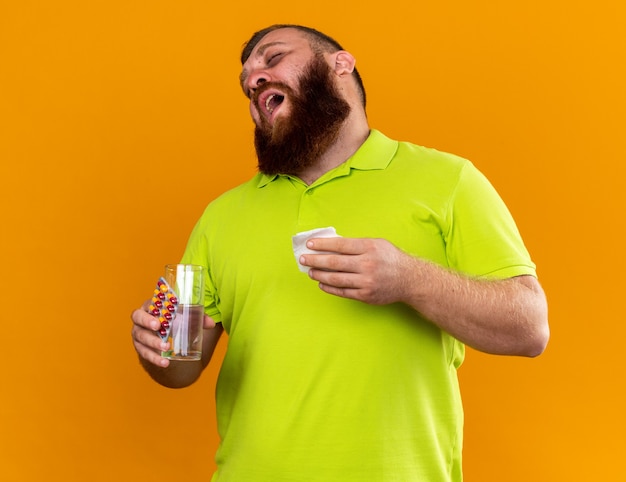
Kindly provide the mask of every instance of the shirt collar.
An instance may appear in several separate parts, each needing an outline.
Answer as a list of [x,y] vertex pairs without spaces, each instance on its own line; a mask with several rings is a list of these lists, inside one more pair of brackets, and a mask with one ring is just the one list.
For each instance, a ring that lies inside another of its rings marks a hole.
[[343,164],[350,168],[361,170],[381,170],[386,169],[397,151],[398,146],[398,142],[387,137],[378,130],[372,129],[367,139],[355,153],[354,155]]

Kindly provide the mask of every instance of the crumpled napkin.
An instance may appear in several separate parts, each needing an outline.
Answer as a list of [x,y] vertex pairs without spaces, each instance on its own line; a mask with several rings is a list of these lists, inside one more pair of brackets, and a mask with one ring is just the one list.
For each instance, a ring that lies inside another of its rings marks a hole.
[[299,260],[300,256],[304,254],[322,254],[327,252],[312,250],[306,247],[306,242],[312,238],[319,238],[340,237],[336,232],[335,227],[327,227],[323,228],[320,228],[298,233],[292,237],[293,252],[300,271],[308,273],[310,267],[302,265]]

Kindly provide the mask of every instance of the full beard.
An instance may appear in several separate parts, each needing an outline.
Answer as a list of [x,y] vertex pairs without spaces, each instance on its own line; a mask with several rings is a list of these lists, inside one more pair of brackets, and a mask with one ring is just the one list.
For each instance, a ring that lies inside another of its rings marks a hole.
[[257,90],[256,96],[266,89],[275,87],[284,92],[290,101],[291,113],[284,118],[279,116],[272,127],[263,116],[255,129],[255,146],[257,154],[259,171],[267,175],[282,174],[297,175],[316,163],[319,159],[337,139],[342,125],[350,113],[350,106],[341,96],[334,82],[332,70],[321,55],[316,55],[307,67],[300,80],[299,93],[284,84],[269,82]]

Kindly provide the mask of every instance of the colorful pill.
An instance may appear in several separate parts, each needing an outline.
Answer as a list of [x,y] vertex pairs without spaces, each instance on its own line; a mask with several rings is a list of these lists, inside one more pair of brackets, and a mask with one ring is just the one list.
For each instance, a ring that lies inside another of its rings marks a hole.
[[178,303],[178,299],[165,280],[162,277],[158,282],[151,301],[152,303],[149,308],[149,311],[153,316],[158,317],[160,323],[160,327],[157,333],[164,341],[168,339],[171,326],[171,322],[173,318],[173,314],[176,310]]

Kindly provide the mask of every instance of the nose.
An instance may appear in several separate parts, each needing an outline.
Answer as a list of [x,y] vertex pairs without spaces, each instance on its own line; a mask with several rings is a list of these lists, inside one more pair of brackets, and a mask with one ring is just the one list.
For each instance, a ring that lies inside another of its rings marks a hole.
[[248,89],[250,93],[254,93],[261,85],[269,81],[269,76],[266,71],[260,70],[255,70],[248,75],[246,82]]

